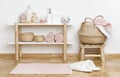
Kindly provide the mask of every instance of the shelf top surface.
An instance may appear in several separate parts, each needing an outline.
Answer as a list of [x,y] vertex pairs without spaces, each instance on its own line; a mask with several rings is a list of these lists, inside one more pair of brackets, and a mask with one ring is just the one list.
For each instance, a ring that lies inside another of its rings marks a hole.
[[[54,44],[52,45],[57,44],[65,44],[62,42],[57,42],[53,43],[43,42],[17,42],[20,44]],[[15,44],[15,42],[10,42],[7,44]],[[68,42],[67,44],[74,44],[72,42]]]
[[57,26],[61,26],[66,25],[61,23],[59,24],[54,24],[42,23],[16,23],[16,25],[23,26],[27,25],[25,26],[29,25],[27,26],[32,25],[37,25],[35,26],[40,25],[44,25],[42,26],[46,25],[47,27],[47,25],[50,26],[48,25],[55,26],[53,25]]
[[64,24],[60,23],[54,24],[42,23],[16,23],[14,24],[8,24],[11,25],[24,26],[65,26],[63,25],[69,26],[73,26],[70,24]]

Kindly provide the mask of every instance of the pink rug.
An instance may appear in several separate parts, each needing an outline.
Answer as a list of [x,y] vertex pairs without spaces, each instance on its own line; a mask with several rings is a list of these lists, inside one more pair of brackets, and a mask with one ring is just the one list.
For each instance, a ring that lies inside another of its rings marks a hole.
[[67,64],[48,64],[34,63],[20,63],[9,73],[12,74],[72,74],[72,69],[69,68]]

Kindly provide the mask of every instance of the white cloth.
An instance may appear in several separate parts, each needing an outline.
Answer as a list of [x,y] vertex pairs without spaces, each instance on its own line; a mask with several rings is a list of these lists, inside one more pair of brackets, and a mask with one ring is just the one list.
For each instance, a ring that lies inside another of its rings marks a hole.
[[79,71],[88,72],[92,72],[94,70],[101,70],[99,69],[101,68],[97,67],[96,66],[92,60],[84,60],[86,61],[81,61],[74,63],[68,65],[71,69]]
[[101,32],[109,39],[111,34],[111,33],[106,30],[103,26],[97,25],[96,25]]

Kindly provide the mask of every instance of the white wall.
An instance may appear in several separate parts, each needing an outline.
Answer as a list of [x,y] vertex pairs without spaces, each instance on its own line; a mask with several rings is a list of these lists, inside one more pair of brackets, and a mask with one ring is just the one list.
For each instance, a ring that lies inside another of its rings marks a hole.
[[[89,17],[93,18],[98,15],[103,15],[108,21],[112,23],[113,27],[111,38],[108,42],[105,48],[105,52],[108,53],[120,53],[120,46],[119,48],[120,40],[119,42],[120,36],[119,37],[120,29],[120,24],[119,19],[120,21],[119,13],[120,15],[120,8],[119,10],[120,5],[119,4],[119,0],[113,1],[115,0],[48,0],[50,1],[46,0],[0,0],[0,37],[1,41],[0,46],[0,53],[14,53],[14,46],[12,45],[8,45],[8,42],[13,41],[14,41],[14,31],[13,26],[8,26],[7,24],[11,23],[12,24],[18,21],[18,17],[22,11],[23,12],[24,12],[27,6],[30,5],[31,5],[33,10],[38,13],[39,16],[41,16],[45,15],[48,7],[52,8],[52,10],[54,14],[69,15],[71,18],[71,24],[73,24],[73,26],[72,27],[68,29],[68,39],[69,41],[73,41],[74,44],[68,47],[68,53],[78,53],[79,49],[79,41],[78,37],[77,32],[80,27],[81,22],[82,22],[85,17]],[[59,53],[61,53],[61,48],[56,46],[57,47],[39,46],[24,46],[23,49],[25,53],[29,52],[46,53],[53,52],[51,53],[56,53],[56,51]]]

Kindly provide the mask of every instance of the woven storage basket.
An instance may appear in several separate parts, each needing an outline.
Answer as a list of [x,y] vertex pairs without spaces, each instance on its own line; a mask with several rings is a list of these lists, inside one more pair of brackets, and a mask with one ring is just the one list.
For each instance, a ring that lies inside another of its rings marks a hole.
[[103,44],[105,42],[106,38],[106,36],[96,27],[94,22],[93,19],[89,18],[85,18],[84,22],[82,23],[80,28],[78,32],[79,36],[80,42],[84,44]]
[[45,39],[44,35],[37,35],[35,36],[34,37],[34,41],[39,42],[43,42]]
[[27,32],[19,34],[19,40],[25,42],[29,42],[33,41],[34,34],[32,33],[34,32]]

